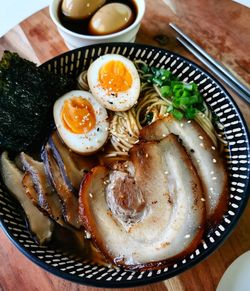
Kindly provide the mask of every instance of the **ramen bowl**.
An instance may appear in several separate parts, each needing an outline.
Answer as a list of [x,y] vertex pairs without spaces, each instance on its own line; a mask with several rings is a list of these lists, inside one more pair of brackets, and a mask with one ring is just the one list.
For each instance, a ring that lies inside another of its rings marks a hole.
[[74,49],[83,46],[102,43],[119,42],[134,42],[142,20],[145,10],[145,0],[133,0],[137,8],[137,13],[136,17],[134,21],[131,25],[124,29],[118,32],[106,35],[94,36],[96,35],[86,35],[74,32],[70,30],[63,26],[59,19],[58,15],[58,11],[61,0],[52,0],[49,8],[50,16],[57,27],[58,31],[59,31],[69,49]]
[[26,227],[25,219],[19,205],[3,185],[0,185],[0,219],[3,230],[16,247],[32,261],[49,272],[58,276],[81,284],[102,287],[129,287],[152,283],[170,278],[194,266],[206,258],[221,245],[235,227],[247,203],[249,195],[249,160],[250,156],[249,147],[249,136],[245,122],[237,106],[222,85],[207,72],[194,63],[183,57],[172,52],[150,46],[127,43],[111,43],[88,46],[70,51],[56,57],[43,64],[42,67],[61,75],[71,75],[76,78],[83,69],[87,69],[91,63],[101,55],[113,53],[120,54],[132,60],[142,60],[151,66],[169,69],[175,75],[187,82],[196,81],[199,89],[210,109],[217,117],[224,128],[224,134],[227,144],[224,149],[227,168],[229,175],[229,183],[230,195],[228,208],[221,220],[209,233],[205,234],[202,241],[193,252],[180,259],[154,270],[134,271],[128,271],[121,268],[99,265],[93,262],[80,259],[69,252],[63,251],[59,248],[50,246],[40,246],[35,243]]

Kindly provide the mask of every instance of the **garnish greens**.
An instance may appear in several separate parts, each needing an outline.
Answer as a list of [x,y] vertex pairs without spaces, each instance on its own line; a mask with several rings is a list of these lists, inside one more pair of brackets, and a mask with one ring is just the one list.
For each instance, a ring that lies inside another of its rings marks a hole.
[[144,64],[141,69],[144,73],[146,77],[146,82],[150,83],[157,87],[161,95],[164,100],[168,101],[168,105],[167,112],[171,113],[176,119],[180,120],[184,118],[190,119],[194,119],[198,111],[205,111],[204,104],[203,98],[198,89],[198,86],[194,82],[190,83],[186,83],[180,80],[172,74],[169,70],[156,68],[154,67],[150,68]]

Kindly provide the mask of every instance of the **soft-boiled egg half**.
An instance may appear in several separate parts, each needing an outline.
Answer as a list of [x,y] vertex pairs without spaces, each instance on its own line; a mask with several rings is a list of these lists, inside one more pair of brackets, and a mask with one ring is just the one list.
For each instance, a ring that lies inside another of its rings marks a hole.
[[129,109],[136,103],[140,93],[140,78],[136,68],[134,64],[128,59],[120,55],[114,54],[107,54],[100,57],[93,62],[90,66],[87,73],[88,83],[91,91],[95,98],[106,108],[113,111],[125,111]]
[[107,111],[89,92],[78,90],[74,90],[67,93],[61,97],[55,102],[53,110],[54,120],[60,136],[67,146],[72,150],[80,154],[90,154],[96,151],[104,145],[108,137],[108,127],[109,127]]

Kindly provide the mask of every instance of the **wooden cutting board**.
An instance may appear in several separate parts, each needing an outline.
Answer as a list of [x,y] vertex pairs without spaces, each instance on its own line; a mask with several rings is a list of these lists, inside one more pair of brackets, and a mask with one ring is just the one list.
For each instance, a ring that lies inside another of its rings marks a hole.
[[[146,13],[137,37],[137,42],[162,47],[179,53],[197,62],[185,49],[178,44],[174,34],[168,26],[169,21],[177,24],[209,53],[228,68],[240,79],[250,85],[250,56],[249,52],[250,44],[250,10],[229,0],[194,0],[182,1],[164,0],[171,6],[167,6],[162,0],[146,0]],[[207,259],[191,269],[167,281],[139,288],[123,289],[142,291],[146,290],[165,291],[202,290],[211,291],[215,290],[222,275],[233,260],[246,251],[250,249],[250,205],[249,203],[237,226],[231,235],[222,246]],[[80,290],[97,291],[98,289],[75,284],[56,277],[46,272],[32,263],[12,245],[1,229],[0,232],[0,291],[23,290],[27,291],[40,290],[45,291],[49,290],[72,291]],[[58,33],[48,14],[48,9],[44,9],[27,19],[0,39],[0,55],[6,49],[17,51],[20,55],[37,63],[41,63],[55,56],[68,50]],[[250,127],[250,107],[232,93],[234,99],[239,106]]]

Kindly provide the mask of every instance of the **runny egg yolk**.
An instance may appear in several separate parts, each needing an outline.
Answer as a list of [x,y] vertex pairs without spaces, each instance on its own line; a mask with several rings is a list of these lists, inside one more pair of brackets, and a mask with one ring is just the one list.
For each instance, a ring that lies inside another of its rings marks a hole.
[[108,62],[103,66],[101,68],[99,71],[99,81],[101,85],[102,88],[110,92],[116,93],[121,92],[127,91],[132,85],[132,77],[130,72],[124,64],[120,61],[115,61],[113,60]]
[[95,127],[96,123],[96,119],[95,112],[92,105],[91,104],[88,100],[80,97],[74,97],[70,99],[65,101],[62,110],[61,115],[63,123],[63,124],[67,129],[73,133],[78,134],[85,134],[87,133]]

